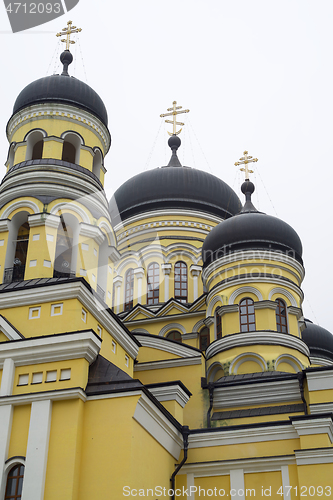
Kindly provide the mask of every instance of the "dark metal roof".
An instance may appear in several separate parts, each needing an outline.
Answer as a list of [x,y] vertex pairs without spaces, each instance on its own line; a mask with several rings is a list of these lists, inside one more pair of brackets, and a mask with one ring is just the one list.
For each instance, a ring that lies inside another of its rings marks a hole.
[[314,324],[311,321],[307,320],[305,321],[306,327],[302,332],[302,339],[309,346],[311,356],[321,357],[331,361],[333,361],[333,335],[329,331],[318,325]]
[[226,218],[238,213],[241,208],[240,200],[234,191],[222,180],[206,172],[188,167],[176,166],[167,166],[143,172],[126,181],[114,194],[110,202],[110,211],[113,224],[123,221],[132,216],[158,209],[186,209],[199,211]]
[[266,407],[227,411],[215,412],[212,417],[212,420],[221,420],[230,419],[252,417],[263,416],[267,416],[281,414],[304,413],[304,406],[302,402],[298,404],[285,405]]
[[25,87],[18,96],[15,102],[13,110],[13,114],[24,108],[35,104],[46,103],[65,103],[85,110],[97,116],[107,128],[108,122],[107,112],[103,102],[99,95],[89,86],[83,82],[75,78],[68,75],[53,75],[36,80]]
[[302,244],[300,239],[295,230],[288,224],[280,219],[257,211],[251,201],[251,194],[254,190],[253,184],[249,182],[242,184],[242,189],[246,196],[246,202],[241,212],[235,216],[227,220],[222,222],[212,230],[206,238],[202,250],[202,254],[204,265],[205,266],[227,254],[240,250],[250,250],[262,249],[282,252],[287,255],[294,258],[303,264],[302,257]]

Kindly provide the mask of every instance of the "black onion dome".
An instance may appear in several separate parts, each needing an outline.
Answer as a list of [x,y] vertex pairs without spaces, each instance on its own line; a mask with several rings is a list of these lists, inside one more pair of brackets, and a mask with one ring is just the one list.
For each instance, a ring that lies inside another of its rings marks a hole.
[[13,113],[14,114],[24,108],[35,104],[46,103],[64,103],[78,107],[87,111],[99,118],[107,128],[108,122],[108,115],[104,103],[98,94],[89,86],[83,82],[75,78],[68,75],[67,70],[68,65],[73,59],[69,57],[70,51],[64,51],[61,56],[61,60],[64,65],[64,72],[60,75],[54,75],[38,79],[25,87],[18,96],[14,104]]
[[202,255],[204,267],[223,256],[239,250],[249,250],[262,249],[282,252],[287,255],[296,259],[302,264],[302,244],[300,239],[295,230],[285,222],[275,217],[267,215],[256,210],[251,201],[251,195],[254,190],[254,186],[251,182],[247,181],[242,185],[242,190],[246,195],[246,201],[244,206],[240,213],[229,219],[222,222],[213,229],[208,235],[205,240],[202,251]]
[[241,208],[240,200],[234,191],[222,180],[209,173],[177,164],[178,157],[173,154],[168,167],[158,168],[141,173],[126,181],[114,194],[110,202],[110,211],[113,224],[123,221],[132,216],[158,209],[186,209],[208,213],[223,218],[227,218],[237,213]]
[[311,356],[316,357],[320,357],[333,362],[333,335],[327,330],[320,326],[313,324],[311,321],[307,320],[305,321],[306,327],[302,332],[302,338],[309,348]]

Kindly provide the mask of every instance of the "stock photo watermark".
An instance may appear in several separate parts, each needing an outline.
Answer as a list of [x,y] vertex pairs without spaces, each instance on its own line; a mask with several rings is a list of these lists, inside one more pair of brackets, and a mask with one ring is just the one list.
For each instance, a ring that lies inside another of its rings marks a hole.
[[74,8],[79,2],[79,0],[40,0],[23,2],[19,2],[4,0],[4,6],[8,16],[13,34],[16,33],[27,30],[34,27],[42,25],[65,14]]

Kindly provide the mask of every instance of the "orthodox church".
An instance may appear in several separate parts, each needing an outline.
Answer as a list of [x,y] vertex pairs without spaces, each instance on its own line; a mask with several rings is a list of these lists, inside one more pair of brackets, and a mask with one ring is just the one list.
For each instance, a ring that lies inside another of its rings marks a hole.
[[[119,500],[126,497],[171,498],[231,497],[242,500],[249,497],[297,500],[300,496],[333,498],[333,334],[303,318],[302,312],[304,267],[301,241],[295,230],[284,221],[258,211],[250,200],[256,186],[249,179],[249,163],[256,161],[245,152],[240,162],[244,167],[243,200],[219,177],[181,164],[176,152],[181,145],[176,120],[182,109],[174,103],[169,112],[174,128],[168,142],[171,149],[168,165],[140,173],[122,184],[108,204],[104,190],[104,159],[111,145],[107,111],[101,98],[92,88],[69,74],[73,58],[68,45],[61,55],[63,73],[38,79],[24,88],[16,99],[6,132],[10,145],[0,191],[0,500]],[[68,24],[67,43],[72,27]]]

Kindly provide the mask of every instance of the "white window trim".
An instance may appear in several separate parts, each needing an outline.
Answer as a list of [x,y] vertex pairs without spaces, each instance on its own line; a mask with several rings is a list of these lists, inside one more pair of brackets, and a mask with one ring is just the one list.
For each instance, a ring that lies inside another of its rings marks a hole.
[[[39,319],[41,315],[41,307],[31,307],[33,308],[29,308],[29,319]],[[36,316],[34,316],[32,315],[34,311],[38,311],[38,315]]]
[[[57,304],[52,304],[51,307],[51,316],[59,316],[63,314],[63,303],[59,303]],[[60,307],[60,312],[58,313],[55,312],[55,309]]]

